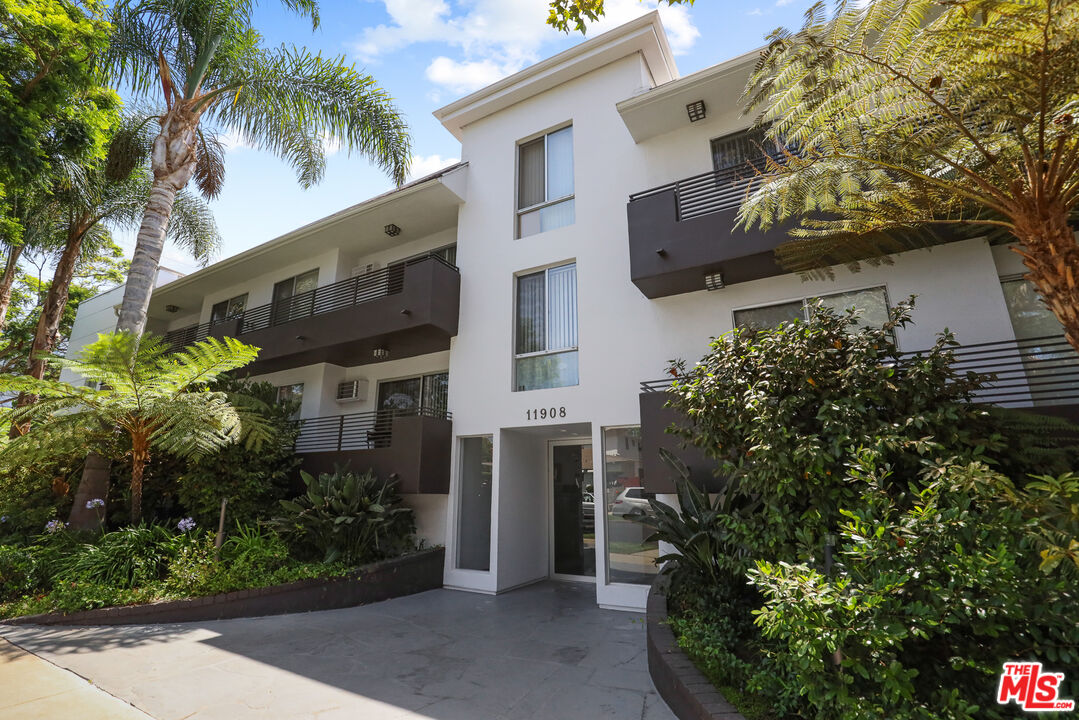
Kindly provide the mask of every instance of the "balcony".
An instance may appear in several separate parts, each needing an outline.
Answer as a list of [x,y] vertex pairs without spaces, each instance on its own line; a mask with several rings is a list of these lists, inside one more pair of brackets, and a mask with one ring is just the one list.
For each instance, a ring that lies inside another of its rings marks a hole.
[[[425,255],[280,301],[245,310],[242,314],[211,324],[194,325],[169,332],[165,340],[176,350],[208,336],[219,337],[232,336],[261,349],[258,359],[245,369],[254,375],[316,363],[326,362],[344,366],[356,366],[390,358],[399,359],[448,349],[458,327],[460,277],[456,267],[433,255]],[[379,358],[375,357],[375,349],[385,350],[387,354]]]
[[[990,375],[992,379],[975,395],[976,402],[1066,418],[1079,424],[1079,358],[1062,335],[968,345],[955,348],[953,368],[961,373],[974,372]],[[674,381],[666,379],[642,382],[639,399],[641,418],[642,456],[642,477],[647,478],[646,487],[651,492],[674,493],[677,473],[661,456],[664,451],[672,453],[688,469],[690,479],[700,486],[716,490],[715,464],[697,448],[682,448],[680,438],[666,432],[667,427],[684,422],[684,416],[666,405],[668,389]]]
[[631,195],[627,206],[631,280],[645,296],[652,299],[705,289],[704,276],[719,272],[726,285],[778,275],[784,272],[774,261],[773,250],[788,238],[785,226],[766,231],[735,229],[737,213],[742,200],[760,185],[760,177],[749,165],[698,175]]
[[333,471],[336,466],[346,466],[353,471],[364,472],[370,469],[380,478],[395,480],[401,493],[448,493],[452,434],[451,415],[442,409],[416,408],[410,411],[377,411],[308,419],[302,421],[294,450],[303,458],[303,469],[314,474]]

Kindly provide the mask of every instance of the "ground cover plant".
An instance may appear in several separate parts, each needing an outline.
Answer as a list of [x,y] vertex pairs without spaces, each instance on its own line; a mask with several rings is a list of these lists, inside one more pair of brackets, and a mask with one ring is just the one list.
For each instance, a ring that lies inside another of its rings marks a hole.
[[[1011,422],[1007,413],[990,413],[970,400],[983,378],[952,371],[950,335],[944,333],[927,352],[904,356],[895,345],[895,332],[910,323],[911,305],[902,302],[883,327],[855,330],[854,317],[816,308],[810,319],[763,330],[737,330],[714,341],[707,356],[692,367],[674,362],[670,403],[690,420],[676,432],[714,458],[725,484],[713,499],[684,482],[679,487],[680,513],[654,500],[658,539],[673,544],[680,554],[670,570],[669,606],[680,643],[714,682],[733,691],[745,710],[757,717],[867,718],[1005,718],[1017,710],[995,704],[996,680],[1004,661],[1037,659],[1060,671],[1079,662],[1076,580],[1079,576],[1079,482],[1062,468],[1076,459],[1066,446],[1047,454],[1014,454],[1018,434],[1043,424],[1061,430],[1054,420]],[[1079,678],[1073,674],[1061,697],[1079,693]]]

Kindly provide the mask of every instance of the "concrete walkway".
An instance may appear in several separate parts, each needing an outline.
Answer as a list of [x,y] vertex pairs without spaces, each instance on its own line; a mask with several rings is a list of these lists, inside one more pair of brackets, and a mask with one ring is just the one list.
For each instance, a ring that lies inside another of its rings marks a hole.
[[93,686],[84,679],[0,639],[0,717],[16,720],[54,720],[60,718],[77,718],[81,720],[152,720],[145,713]]
[[[443,589],[358,608],[273,617],[172,625],[78,628],[0,627],[0,636],[64,668],[68,668],[160,720],[337,719],[382,720],[566,720],[606,718],[641,720],[675,720],[655,692],[647,672],[642,615],[598,609],[593,586],[548,582],[494,597]],[[0,688],[9,686],[4,666],[0,666]]]

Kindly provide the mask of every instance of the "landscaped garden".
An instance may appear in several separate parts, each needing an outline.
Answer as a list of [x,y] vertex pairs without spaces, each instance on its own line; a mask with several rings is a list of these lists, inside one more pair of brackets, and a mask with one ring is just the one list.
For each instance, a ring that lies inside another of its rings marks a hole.
[[711,496],[683,481],[679,488],[680,512],[653,500],[658,538],[678,550],[669,569],[668,609],[678,642],[709,679],[750,718],[996,718],[1019,712],[994,702],[1003,662],[1036,659],[1066,674],[1059,696],[1079,696],[1079,484],[1075,474],[1078,428],[1052,418],[984,407],[970,401],[984,377],[952,371],[952,338],[945,333],[926,353],[901,354],[894,333],[910,322],[911,305],[902,303],[883,327],[858,328],[854,314],[838,315],[818,306],[808,322],[788,322],[771,329],[738,329],[713,341],[709,353],[697,364],[674,363],[669,402],[690,420],[678,432],[714,459],[724,488]]
[[[297,431],[293,405],[276,403],[274,386],[238,380],[228,374],[250,360],[256,350],[235,341],[206,340],[180,353],[171,353],[157,338],[120,333],[104,336],[73,360],[53,361],[78,371],[91,385],[81,386],[17,375],[0,379],[4,390],[35,394],[37,402],[21,407],[7,418],[22,430],[0,453],[0,618],[49,612],[63,612],[201,596],[279,584],[301,579],[340,577],[358,566],[415,551],[414,518],[391,484],[368,473],[343,470],[315,477],[299,471],[293,447]],[[89,451],[111,461],[111,488],[105,497],[84,500],[85,509],[97,517],[97,528],[74,530],[67,524],[81,467]]]

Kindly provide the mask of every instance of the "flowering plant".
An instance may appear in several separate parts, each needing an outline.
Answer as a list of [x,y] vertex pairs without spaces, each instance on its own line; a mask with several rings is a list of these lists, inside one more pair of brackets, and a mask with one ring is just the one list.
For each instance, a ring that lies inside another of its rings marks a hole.
[[177,529],[182,532],[188,532],[196,527],[196,523],[193,518],[187,517],[179,521],[177,525]]
[[45,533],[54,534],[63,531],[66,527],[66,523],[58,519],[54,519],[45,524]]

